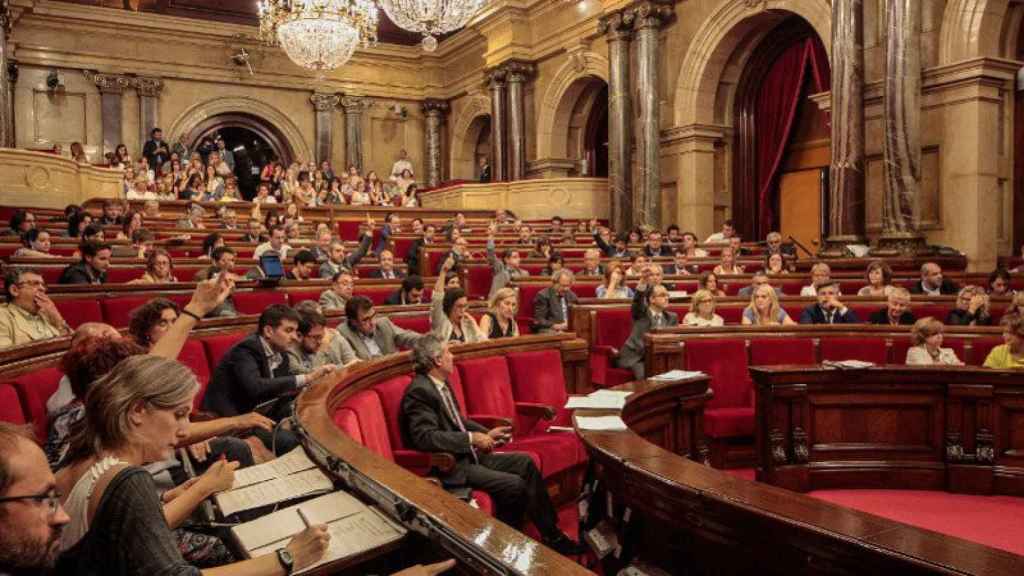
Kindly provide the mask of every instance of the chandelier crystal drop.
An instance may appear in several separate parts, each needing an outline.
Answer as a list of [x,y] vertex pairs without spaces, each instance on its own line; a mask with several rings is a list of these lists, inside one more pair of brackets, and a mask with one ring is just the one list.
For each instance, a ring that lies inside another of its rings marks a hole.
[[429,52],[436,50],[437,44],[436,36],[451,32],[465,26],[474,15],[486,4],[487,0],[379,0],[384,11],[397,26],[406,30],[423,34],[422,48]]
[[281,46],[292,61],[305,68],[321,72],[337,68],[345,64],[359,45],[366,46],[377,42],[378,10],[373,0],[260,0],[258,5],[260,17],[260,39],[268,44]]

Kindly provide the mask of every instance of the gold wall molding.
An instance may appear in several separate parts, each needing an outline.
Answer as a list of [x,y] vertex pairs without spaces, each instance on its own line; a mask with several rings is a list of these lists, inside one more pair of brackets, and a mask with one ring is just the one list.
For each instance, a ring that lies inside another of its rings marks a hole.
[[485,184],[463,184],[440,190],[429,192],[421,196],[423,208],[454,210],[509,208],[519,217],[525,219],[548,219],[554,214],[567,218],[607,218],[609,209],[608,187],[607,179],[587,178],[556,178],[552,179],[534,179]]
[[76,163],[68,158],[47,153],[16,149],[0,148],[0,189],[4,189],[4,200],[7,204],[61,209],[69,204],[81,204],[91,198],[117,198],[123,195],[122,174],[115,170]]

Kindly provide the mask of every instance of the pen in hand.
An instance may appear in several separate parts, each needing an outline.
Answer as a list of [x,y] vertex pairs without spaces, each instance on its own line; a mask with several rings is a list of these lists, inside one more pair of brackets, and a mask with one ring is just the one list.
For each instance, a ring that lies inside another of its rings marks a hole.
[[305,528],[309,529],[308,528],[312,525],[308,518],[304,512],[301,508],[297,508],[298,515],[299,515],[304,524]]

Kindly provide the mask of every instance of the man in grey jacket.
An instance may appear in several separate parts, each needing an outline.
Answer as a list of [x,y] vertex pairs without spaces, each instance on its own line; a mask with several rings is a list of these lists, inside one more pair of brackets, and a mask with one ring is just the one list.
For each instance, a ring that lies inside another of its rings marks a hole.
[[337,331],[342,338],[340,345],[342,363],[347,365],[356,360],[368,360],[396,353],[401,348],[411,348],[422,335],[416,332],[397,327],[387,318],[377,318],[372,301],[364,296],[354,296],[346,303],[346,322],[338,327]]
[[649,287],[645,284],[646,278],[637,286],[631,309],[633,324],[631,333],[619,354],[618,361],[619,367],[632,370],[636,379],[642,381],[645,377],[645,346],[644,337],[651,329],[678,325],[678,315],[668,310],[669,298],[668,291],[661,283]]

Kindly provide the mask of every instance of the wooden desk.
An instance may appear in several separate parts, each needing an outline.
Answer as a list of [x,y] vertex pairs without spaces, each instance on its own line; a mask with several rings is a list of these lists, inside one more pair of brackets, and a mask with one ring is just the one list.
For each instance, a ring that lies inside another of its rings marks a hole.
[[[629,506],[638,554],[674,574],[878,574],[951,574],[1018,575],[1024,573],[1024,557],[842,507],[781,488],[739,479],[675,453],[695,453],[677,435],[649,422],[663,420],[659,413],[702,404],[707,392],[708,378],[697,378],[662,387],[641,388],[630,397],[621,415],[631,430],[620,432],[579,432],[617,506]],[[700,421],[694,412],[689,421]]]
[[897,488],[1024,496],[1024,373],[965,367],[883,366],[862,370],[839,370],[818,366],[755,367],[750,370],[757,387],[756,425],[759,480],[798,491],[835,488]]

